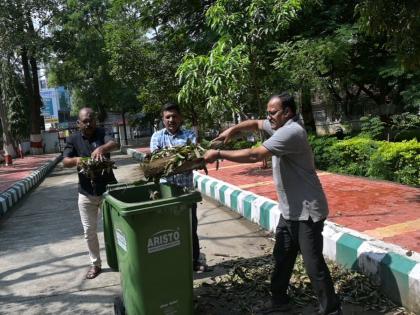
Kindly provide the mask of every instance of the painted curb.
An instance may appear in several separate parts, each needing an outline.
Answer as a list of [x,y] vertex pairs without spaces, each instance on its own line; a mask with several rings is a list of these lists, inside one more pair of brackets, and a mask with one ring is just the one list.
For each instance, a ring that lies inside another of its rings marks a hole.
[[62,159],[62,155],[58,155],[57,157],[43,165],[33,172],[27,177],[17,182],[12,186],[5,191],[0,193],[0,218],[5,215],[10,208],[14,205],[27,193],[44,178],[53,167]]
[[[420,314],[420,253],[414,253],[408,258],[404,249],[398,246],[380,241],[356,231],[341,226],[326,220],[323,233],[324,237],[324,256],[347,268],[356,270],[366,275],[381,288],[384,293],[397,303],[405,307],[416,314]],[[194,185],[202,194],[216,201],[269,231],[275,232],[280,213],[277,202],[262,196],[252,193],[220,180],[215,179],[209,176],[194,172]],[[139,161],[143,161],[145,155],[133,149],[127,149],[127,154]]]
[[[420,314],[420,254],[414,253],[408,258],[404,249],[398,246],[379,241],[361,233],[341,226],[332,222],[326,221],[323,233],[324,237],[324,255],[328,258],[349,269],[356,270],[370,277],[382,290],[388,296],[397,303],[402,305],[411,311]],[[202,194],[215,200],[265,229],[274,233],[280,216],[277,202],[272,200],[241,189],[233,185],[196,172],[194,172],[194,185]]]

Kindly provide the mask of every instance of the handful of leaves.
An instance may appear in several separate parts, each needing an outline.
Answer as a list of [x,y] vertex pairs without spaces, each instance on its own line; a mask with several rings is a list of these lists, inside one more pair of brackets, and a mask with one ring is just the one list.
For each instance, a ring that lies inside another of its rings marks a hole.
[[114,164],[116,162],[106,159],[108,160],[95,160],[89,157],[83,157],[78,165],[78,171],[93,181],[96,177],[104,175],[106,173],[110,173],[112,169],[116,169],[116,165],[115,167]]
[[152,179],[156,181],[161,177],[166,177],[181,173],[198,169],[204,169],[207,175],[207,170],[203,156],[206,150],[199,145],[190,143],[186,144],[188,145],[166,148],[156,151],[146,157],[144,162],[139,165],[144,175],[148,180]]

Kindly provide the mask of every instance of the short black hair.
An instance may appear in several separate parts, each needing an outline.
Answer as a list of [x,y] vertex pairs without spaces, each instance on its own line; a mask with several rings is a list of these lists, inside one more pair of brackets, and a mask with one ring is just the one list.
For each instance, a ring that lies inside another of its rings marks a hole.
[[283,93],[272,95],[270,99],[276,98],[280,100],[283,108],[284,109],[288,108],[292,113],[296,114],[296,106],[295,102],[294,97],[287,92],[281,92]]
[[162,105],[161,109],[161,113],[163,113],[165,111],[175,111],[181,114],[181,112],[180,108],[178,104],[171,102],[169,102]]

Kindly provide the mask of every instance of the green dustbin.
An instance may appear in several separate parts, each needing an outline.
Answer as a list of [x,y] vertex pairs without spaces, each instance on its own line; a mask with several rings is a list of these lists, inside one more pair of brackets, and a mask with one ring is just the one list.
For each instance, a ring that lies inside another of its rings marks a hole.
[[[119,184],[115,185],[110,185],[108,190],[104,195],[104,204],[108,205],[110,211],[122,288],[125,309],[128,315],[193,315],[193,307],[192,244],[191,237],[191,204],[201,200],[201,194],[197,192],[186,192],[181,188],[173,185],[149,183],[140,186]],[[152,194],[156,199],[152,200]]]
[[103,224],[103,228],[105,247],[107,262],[109,267],[113,270],[118,272],[118,263],[115,245],[114,238],[113,223],[112,225],[111,210],[112,208],[109,203],[104,201],[101,206],[102,210]]

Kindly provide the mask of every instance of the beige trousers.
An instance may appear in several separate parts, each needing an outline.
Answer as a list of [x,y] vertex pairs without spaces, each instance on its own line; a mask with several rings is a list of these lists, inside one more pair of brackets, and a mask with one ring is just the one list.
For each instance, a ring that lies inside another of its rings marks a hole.
[[86,240],[90,258],[91,262],[91,265],[101,267],[101,262],[99,244],[97,232],[98,221],[100,214],[100,208],[102,197],[100,196],[86,196],[79,193],[78,198],[78,205],[80,216],[84,231],[84,236]]

